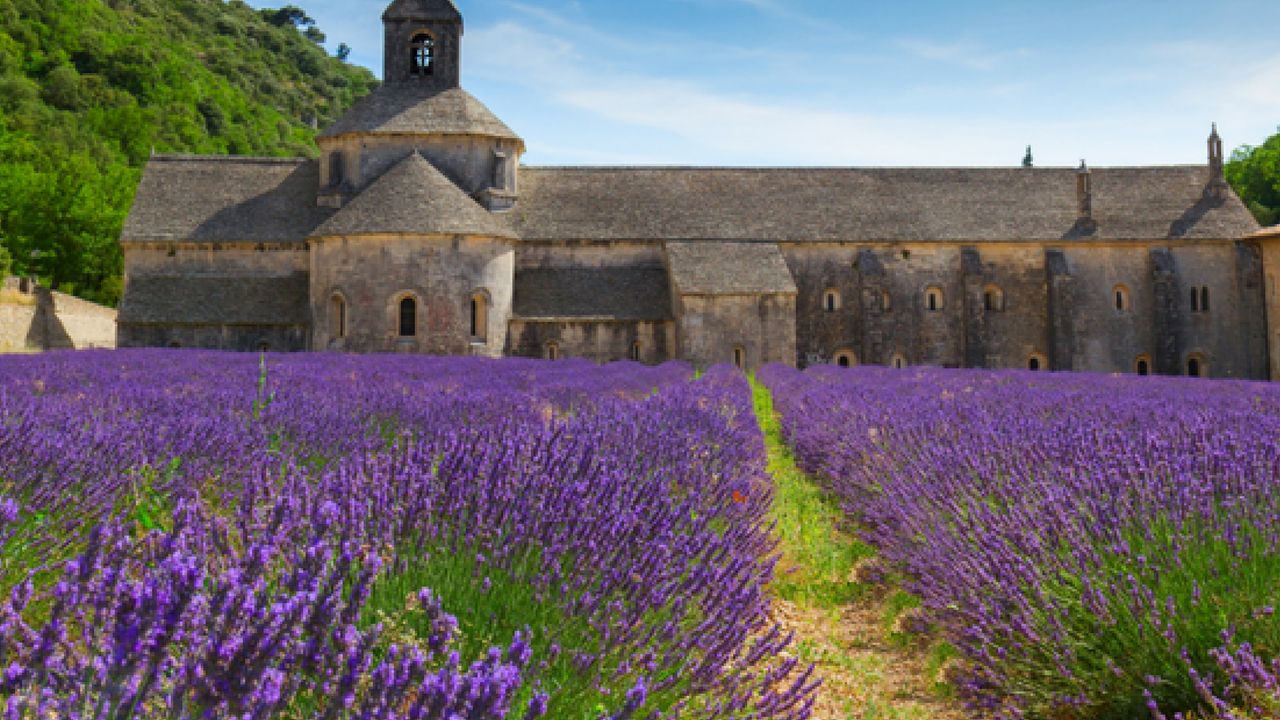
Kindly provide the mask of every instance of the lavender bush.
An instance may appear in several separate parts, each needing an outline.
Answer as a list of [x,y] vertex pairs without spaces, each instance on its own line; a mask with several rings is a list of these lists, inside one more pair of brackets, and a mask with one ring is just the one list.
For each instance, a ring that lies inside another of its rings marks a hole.
[[1280,621],[1275,614],[1280,576],[1280,387],[1242,382],[997,372],[819,368],[803,372],[770,366],[761,378],[772,388],[787,436],[806,469],[823,477],[926,609],[929,617],[961,651],[969,668],[962,689],[978,712],[999,717],[1126,718],[1195,712],[1225,717],[1276,717]]
[[764,519],[771,498],[745,381],[725,369],[692,383],[688,367],[389,357],[296,356],[259,358],[211,353],[133,351],[0,359],[0,537],[5,599],[0,605],[0,693],[10,717],[147,718],[641,718],[807,718],[815,683],[783,653],[789,641],[767,623],[763,585],[770,575],[772,546]]

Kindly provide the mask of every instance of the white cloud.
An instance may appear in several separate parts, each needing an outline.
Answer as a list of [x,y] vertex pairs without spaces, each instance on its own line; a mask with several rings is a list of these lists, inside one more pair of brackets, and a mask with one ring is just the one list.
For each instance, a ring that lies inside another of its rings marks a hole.
[[1023,49],[1007,51],[991,51],[973,42],[961,41],[942,43],[930,40],[917,38],[904,38],[897,41],[899,47],[920,59],[958,66],[974,70],[992,70],[1009,60],[1025,56],[1029,53]]

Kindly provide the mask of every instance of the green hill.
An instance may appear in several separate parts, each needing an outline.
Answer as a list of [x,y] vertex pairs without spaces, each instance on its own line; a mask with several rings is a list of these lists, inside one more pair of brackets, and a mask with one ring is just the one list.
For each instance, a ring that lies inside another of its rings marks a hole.
[[0,0],[0,266],[11,256],[15,273],[39,275],[47,284],[92,300],[114,305],[121,293],[121,255],[116,243],[143,165],[152,152],[291,156],[315,154],[314,128],[331,122],[378,83],[371,73],[330,56],[319,44],[324,36],[297,7],[259,11],[238,0]]

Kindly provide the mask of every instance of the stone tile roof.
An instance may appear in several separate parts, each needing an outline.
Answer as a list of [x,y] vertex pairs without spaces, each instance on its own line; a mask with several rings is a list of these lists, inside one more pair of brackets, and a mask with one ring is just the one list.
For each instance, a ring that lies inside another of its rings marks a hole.
[[319,134],[318,138],[330,138],[350,134],[388,134],[477,135],[515,140],[523,144],[520,138],[477,99],[460,88],[439,90],[411,85],[383,85],[360,100],[339,120]]
[[129,278],[127,289],[119,309],[119,323],[223,324],[236,325],[302,325],[310,323],[309,294],[309,277],[302,273],[283,277],[221,276],[135,276]]
[[316,194],[319,183],[319,165],[315,160],[224,157],[157,156],[151,159],[145,169],[133,204],[122,231],[123,241],[173,241],[190,240],[214,242],[300,242],[335,211],[316,206]]
[[518,269],[515,274],[514,313],[517,319],[548,319],[603,318],[618,320],[667,320],[672,318],[667,271],[661,267],[626,267],[628,268]]
[[[689,239],[785,241],[1056,241],[1070,239],[1078,217],[1074,168],[913,169],[527,168],[520,172],[520,203],[510,217],[520,236],[531,239],[685,240]],[[1198,166],[1093,169],[1094,213],[1098,231],[1086,239],[1241,238],[1257,230],[1256,222],[1234,193],[1218,207],[1201,200],[1209,170]]]
[[667,242],[665,248],[672,284],[677,293],[683,295],[745,295],[796,294],[797,288],[789,269],[777,245],[773,243],[747,242],[718,242],[695,241],[691,242]]
[[417,152],[411,154],[380,177],[333,216],[314,231],[313,237],[373,234],[456,234],[515,238],[512,230],[466,194]]
[[384,11],[383,20],[406,19],[428,21],[462,22],[462,15],[451,0],[396,0]]
[[1280,224],[1272,227],[1263,229],[1257,232],[1253,237],[1256,239],[1280,239]]

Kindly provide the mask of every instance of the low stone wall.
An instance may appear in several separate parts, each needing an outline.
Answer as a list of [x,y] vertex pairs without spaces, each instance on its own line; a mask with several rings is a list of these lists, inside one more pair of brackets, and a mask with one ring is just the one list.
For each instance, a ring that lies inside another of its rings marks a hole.
[[5,281],[0,292],[0,352],[13,352],[64,349],[115,348],[116,344],[116,311],[69,295],[19,282],[11,278]]
[[0,353],[9,353],[29,350],[28,342],[33,321],[36,314],[36,308],[34,304],[24,305],[6,302],[8,298],[0,297]]

